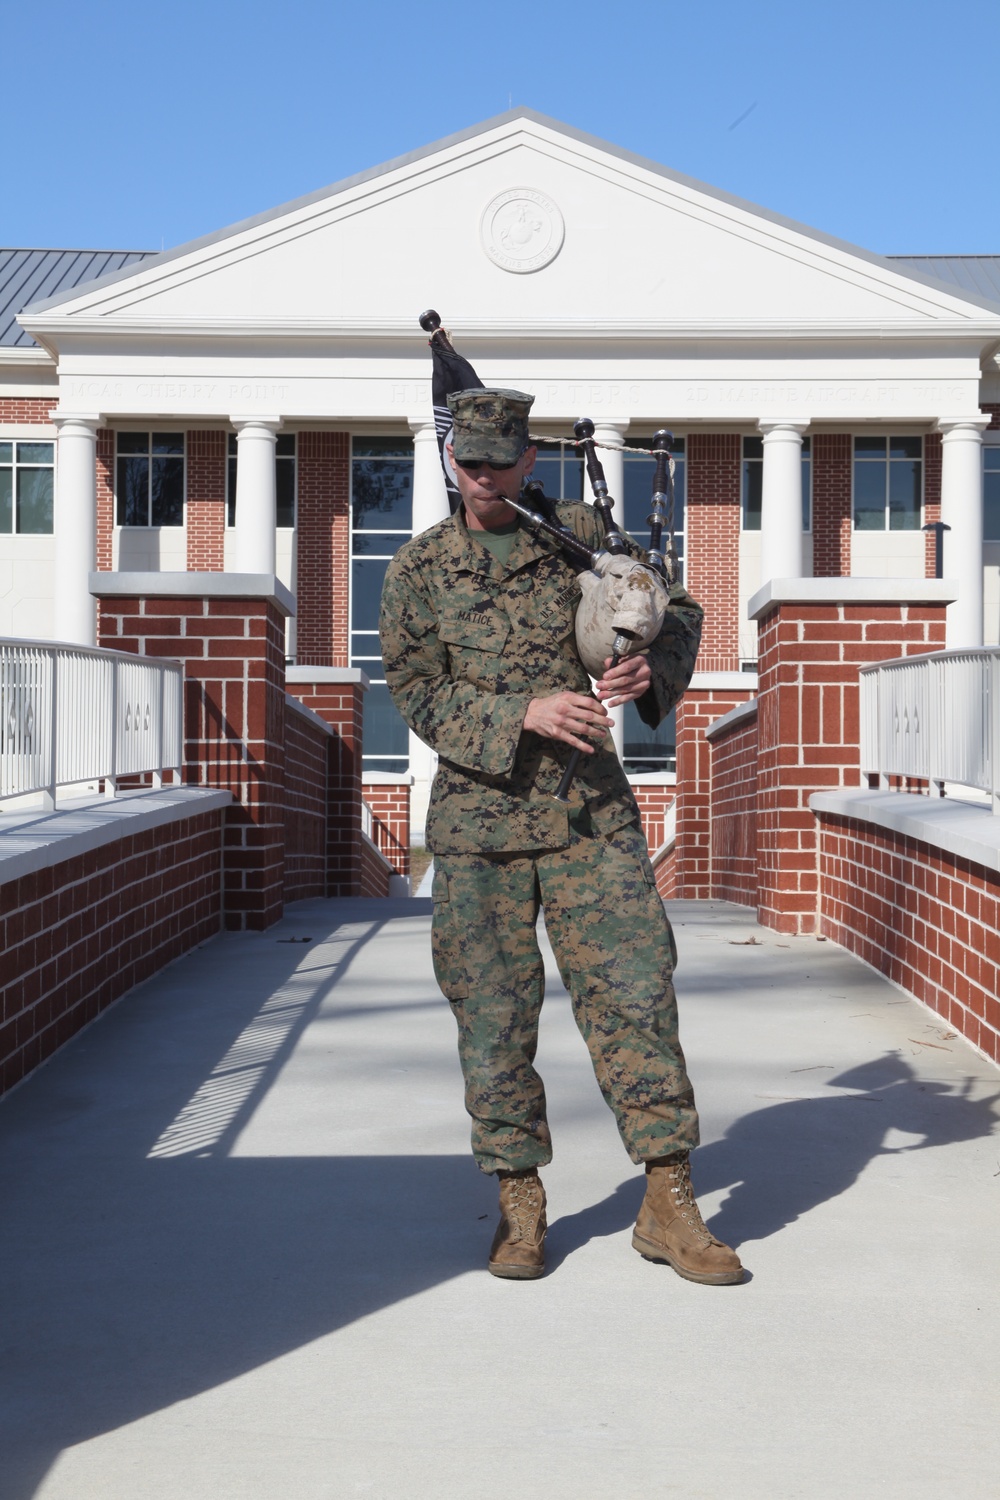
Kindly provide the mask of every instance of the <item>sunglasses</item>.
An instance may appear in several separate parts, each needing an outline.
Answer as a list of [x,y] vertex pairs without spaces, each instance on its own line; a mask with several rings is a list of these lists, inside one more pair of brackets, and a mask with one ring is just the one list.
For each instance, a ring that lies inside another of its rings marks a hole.
[[521,459],[509,464],[502,464],[484,460],[458,460],[456,457],[455,461],[457,465],[467,472],[474,473],[483,468],[487,468],[495,472],[510,472]]

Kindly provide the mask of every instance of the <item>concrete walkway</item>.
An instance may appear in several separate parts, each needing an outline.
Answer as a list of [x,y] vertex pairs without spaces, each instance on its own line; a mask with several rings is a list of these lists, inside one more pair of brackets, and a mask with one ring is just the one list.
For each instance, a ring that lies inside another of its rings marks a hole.
[[124,1001],[0,1106],[3,1385],[0,1472],[1,1500],[575,1500],[820,1500],[824,1497],[988,1500],[1000,1496],[1000,1074],[934,1018],[828,942],[775,937],[732,906],[674,903],[683,1032],[704,1121],[695,1182],[714,1229],[740,1247],[752,1278],[738,1288],[701,1288],[639,1258],[628,1243],[642,1182],[622,1151],[554,976],[539,1050],[558,1153],[549,1171],[551,1273],[534,1285],[494,1281],[483,1268],[495,1218],[495,1189],[469,1159],[451,1017],[430,977],[428,902],[417,901],[303,903],[267,935],[218,939]]

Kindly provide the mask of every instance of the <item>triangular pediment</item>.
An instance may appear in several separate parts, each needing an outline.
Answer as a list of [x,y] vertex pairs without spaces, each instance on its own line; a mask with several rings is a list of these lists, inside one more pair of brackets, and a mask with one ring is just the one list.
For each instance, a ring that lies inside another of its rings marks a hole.
[[435,305],[450,326],[625,334],[662,331],[961,328],[1000,323],[1000,307],[773,215],[531,113],[521,111],[268,213],[26,312],[25,326],[44,328],[58,343],[58,331],[107,329],[344,331],[412,328],[421,309]]

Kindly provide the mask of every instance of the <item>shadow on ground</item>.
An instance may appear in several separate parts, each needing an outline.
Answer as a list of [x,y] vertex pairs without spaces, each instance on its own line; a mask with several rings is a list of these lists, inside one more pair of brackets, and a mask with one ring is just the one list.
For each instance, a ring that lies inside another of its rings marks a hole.
[[[721,1208],[708,1222],[716,1237],[735,1246],[775,1234],[816,1207],[847,1191],[873,1159],[882,1154],[925,1149],[988,1136],[998,1128],[995,1106],[1000,1097],[971,1098],[968,1084],[956,1093],[951,1086],[920,1078],[898,1053],[889,1053],[828,1080],[831,1089],[856,1091],[831,1093],[828,1098],[795,1099],[770,1105],[737,1119],[724,1137],[699,1149],[692,1158],[692,1178],[698,1195],[731,1189]],[[621,1232],[634,1222],[644,1190],[643,1176],[637,1173],[599,1203],[555,1222],[549,1234],[550,1263],[553,1267],[591,1239]],[[885,1145],[890,1128],[914,1138],[912,1144],[896,1147]]]
[[[377,903],[352,905],[351,917],[314,948],[279,946],[290,938],[261,940],[233,983],[231,952],[221,943],[199,955],[200,991],[187,990],[183,964],[109,1014],[10,1100],[0,1115],[3,1159],[0,1216],[0,1335],[7,1392],[0,1410],[0,1500],[31,1500],[59,1452],[243,1374],[363,1317],[468,1271],[481,1272],[493,1222],[482,1223],[484,1183],[467,1156],[247,1157],[229,1154],[240,1129],[270,1086],[322,1002],[324,1025],[358,1012],[357,996],[338,1009],[335,985],[362,947],[379,936],[392,948]],[[916,1078],[902,1057],[892,1054],[832,1079],[830,1097],[779,1102],[748,1114],[694,1159],[697,1191],[732,1189],[711,1227],[731,1243],[770,1235],[822,1202],[843,1192],[884,1148],[888,1127],[909,1133],[917,1150],[986,1135],[995,1127],[992,1104]],[[604,1201],[555,1223],[550,1237],[553,1267],[592,1238],[627,1229],[637,1210],[643,1179],[638,1172]],[[399,1001],[380,992],[364,1007],[373,1028],[394,1026],[399,1010],[430,1003],[416,985],[408,1001],[399,981]]]
[[[87,1030],[6,1102],[0,1112],[0,1363],[0,1500],[31,1500],[61,1450],[209,1389],[424,1289],[482,1266],[491,1226],[483,1222],[483,1183],[469,1156],[247,1157],[230,1155],[232,1144],[322,1004],[325,1026],[357,1014],[357,999],[338,1006],[337,981],[365,945],[384,934],[384,919],[352,902],[354,920],[326,929],[327,946],[291,946],[288,932],[309,931],[316,913],[283,924],[283,937],[255,939],[251,956],[216,942],[197,956],[197,971],[180,963]],[[382,992],[363,1006],[374,1027],[395,1025],[400,1010],[427,1005],[420,992],[395,1002]]]

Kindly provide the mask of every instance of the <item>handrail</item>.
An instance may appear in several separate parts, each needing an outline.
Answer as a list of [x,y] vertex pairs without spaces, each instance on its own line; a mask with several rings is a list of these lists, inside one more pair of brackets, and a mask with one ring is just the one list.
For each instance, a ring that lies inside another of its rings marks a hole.
[[883,782],[894,776],[926,780],[941,796],[946,782],[988,792],[994,814],[1000,814],[1000,647],[935,652],[864,665],[860,670],[860,738],[862,777],[876,776]]
[[120,777],[151,773],[156,787],[162,784],[163,771],[180,769],[182,761],[182,716],[183,666],[178,662],[81,645],[15,638],[0,638],[0,800],[39,793],[46,808],[54,808],[58,787],[103,780],[106,794],[113,797]]

